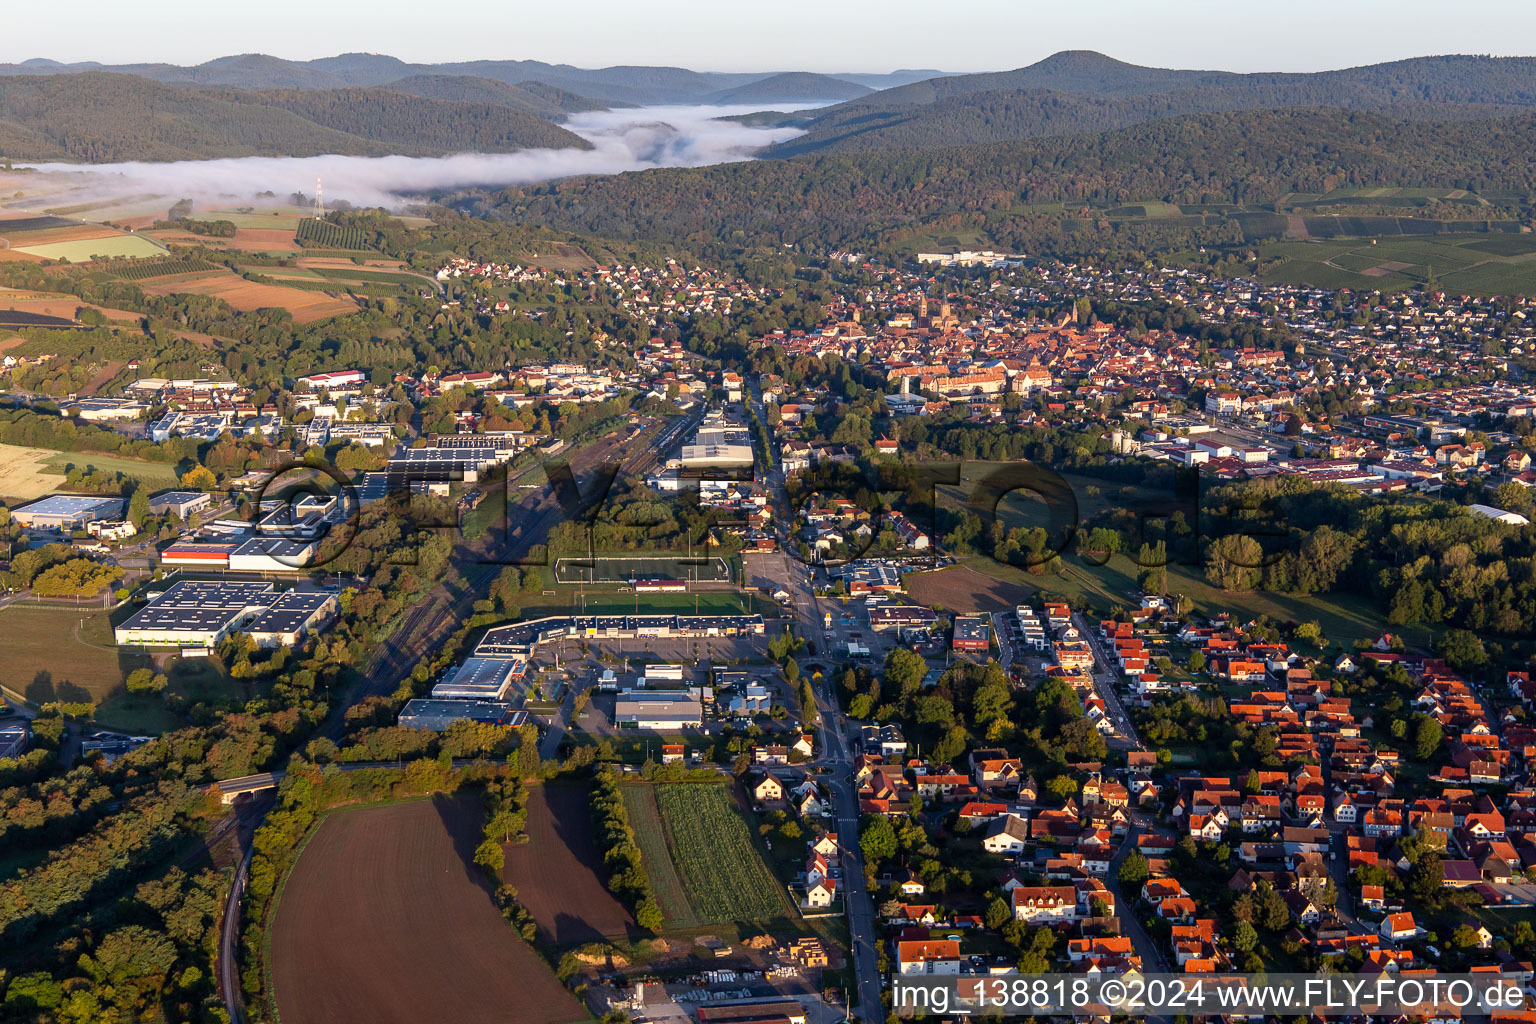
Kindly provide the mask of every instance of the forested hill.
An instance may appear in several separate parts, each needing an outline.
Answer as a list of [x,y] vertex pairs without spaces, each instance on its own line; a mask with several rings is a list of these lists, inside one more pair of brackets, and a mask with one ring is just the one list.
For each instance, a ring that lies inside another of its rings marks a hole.
[[780,156],[813,151],[942,146],[1104,130],[1193,113],[1295,107],[1329,107],[1390,112],[1433,119],[1486,116],[1503,111],[1536,108],[1536,59],[1457,56],[1419,58],[1358,68],[1307,74],[1244,74],[1145,68],[1118,62],[1095,52],[1063,53],[1016,71],[939,78],[891,89],[815,112],[810,118],[808,134],[779,147]]
[[[1325,192],[1345,186],[1403,185],[1516,192],[1527,195],[1536,187],[1536,165],[1523,155],[1536,127],[1536,114],[1485,121],[1429,122],[1329,110],[1288,110],[1192,115],[1106,133],[921,151],[822,155],[574,180],[496,193],[490,205],[504,218],[615,237],[660,238],[691,245],[803,244],[812,249],[890,242],[936,229],[946,232],[981,226],[996,244],[1035,252],[1082,245],[1084,238],[1066,239],[1060,212],[1049,218],[1021,204],[1105,200],[1115,203],[1157,198],[1176,203],[1269,203],[1291,192]],[[1081,230],[1096,232],[1091,216]]]
[[0,77],[0,156],[17,160],[154,161],[259,155],[306,156],[333,153],[353,155],[437,155],[460,151],[508,152],[526,148],[591,148],[582,138],[532,114],[496,104],[429,99],[378,88],[305,91],[251,91],[170,86],[131,76],[89,71],[70,75]]
[[713,94],[707,99],[713,104],[776,104],[815,101],[828,101],[847,100],[870,95],[874,90],[864,85],[821,74],[797,72],[779,74]]
[[606,109],[608,105],[539,82],[528,82],[515,85],[475,76],[415,75],[386,84],[383,88],[425,98],[461,102],[484,103],[508,107],[548,119],[557,119],[563,115],[584,111]]

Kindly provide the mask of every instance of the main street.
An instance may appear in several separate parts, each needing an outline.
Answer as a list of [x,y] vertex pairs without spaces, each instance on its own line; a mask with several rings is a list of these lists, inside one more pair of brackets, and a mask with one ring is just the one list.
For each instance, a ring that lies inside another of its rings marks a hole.
[[[884,1019],[881,978],[878,967],[878,935],[874,904],[865,880],[862,852],[859,842],[859,808],[852,773],[853,754],[849,736],[851,726],[838,701],[831,649],[819,662],[826,667],[815,693],[821,721],[822,759],[831,774],[825,778],[834,795],[839,845],[844,849],[843,890],[850,937],[850,955],[856,978],[856,999],[850,999],[850,1006],[866,1024],[876,1024]],[[820,637],[827,609],[814,591],[814,575],[810,568],[787,553],[790,531],[790,508],[780,461],[774,451],[774,465],[762,468],[761,477],[770,489],[775,505],[782,569],[774,574],[787,592],[804,638]],[[759,419],[766,421],[766,414],[756,381],[751,382],[752,401]]]

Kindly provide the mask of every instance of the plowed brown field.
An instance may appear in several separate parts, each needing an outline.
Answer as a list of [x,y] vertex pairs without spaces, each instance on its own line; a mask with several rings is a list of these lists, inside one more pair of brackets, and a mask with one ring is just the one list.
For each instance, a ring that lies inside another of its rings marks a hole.
[[560,1024],[587,1019],[588,1014],[496,909],[482,873],[471,861],[484,815],[477,797],[460,796],[338,811],[326,818],[308,843],[286,883],[271,932],[272,981],[282,1024],[512,1024]]
[[148,294],[164,295],[177,293],[206,295],[221,298],[239,311],[252,311],[266,307],[279,307],[289,310],[297,322],[306,323],[355,311],[357,307],[353,301],[319,292],[313,292],[247,281],[231,273],[221,272],[190,278],[180,278],[173,282],[146,284],[143,289]]
[[583,785],[554,784],[534,787],[530,792],[527,827],[529,843],[507,846],[503,879],[518,890],[519,902],[533,915],[543,939],[562,945],[582,943],[608,937],[626,936],[636,928],[632,916],[606,887],[601,855],[597,846],[589,806],[589,788]]

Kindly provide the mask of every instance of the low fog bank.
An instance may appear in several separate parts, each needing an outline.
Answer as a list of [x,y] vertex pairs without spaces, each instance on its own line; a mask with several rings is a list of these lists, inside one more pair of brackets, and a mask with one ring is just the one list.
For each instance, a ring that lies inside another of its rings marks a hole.
[[609,174],[663,167],[691,167],[750,159],[757,149],[801,135],[799,129],[752,127],[719,118],[757,111],[757,106],[662,106],[582,113],[571,116],[564,126],[594,144],[592,150],[540,149],[504,154],[465,153],[433,158],[394,156],[247,157],[158,163],[136,162],[94,165],[46,163],[24,165],[57,177],[70,202],[151,195],[192,198],[200,208],[284,203],[292,193],[309,193],[319,177],[327,199],[342,199],[354,205],[401,208],[434,193],[474,187],[501,187],[587,174]]

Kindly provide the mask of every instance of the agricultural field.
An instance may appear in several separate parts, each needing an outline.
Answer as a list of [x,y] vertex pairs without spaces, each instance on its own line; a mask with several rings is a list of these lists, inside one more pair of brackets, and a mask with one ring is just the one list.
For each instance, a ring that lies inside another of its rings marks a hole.
[[227,271],[162,283],[152,283],[143,288],[148,294],[163,295],[180,293],[206,295],[222,299],[238,310],[249,311],[270,307],[279,307],[289,310],[298,323],[307,323],[356,311],[357,305],[350,299],[278,285],[253,283]]
[[527,830],[529,843],[507,845],[503,880],[518,890],[520,902],[536,920],[541,940],[562,946],[628,936],[635,927],[632,915],[606,887],[602,856],[596,842],[589,805],[589,786],[554,783],[533,787],[529,793]]
[[230,247],[246,251],[269,252],[296,252],[297,245],[293,228],[259,228],[237,227],[234,238],[223,240]]
[[96,309],[111,320],[122,322],[141,320],[141,313],[84,303],[76,296],[50,292],[4,288],[0,288],[0,309],[62,317],[73,320],[82,307]]
[[668,927],[673,930],[687,930],[699,927],[706,923],[697,916],[686,894],[681,876],[670,854],[656,794],[656,787],[651,785],[629,785],[621,789],[625,806],[640,849],[645,870]]
[[446,797],[335,811],[319,825],[288,877],[270,929],[270,963],[275,1015],[285,1024],[328,1024],[335,1021],[368,1021],[372,1024],[414,1024],[429,1020],[471,1024],[567,1024],[590,1016],[496,910],[486,881],[468,858],[480,838],[483,808],[474,796]]
[[44,462],[49,469],[58,474],[60,482],[71,466],[84,470],[121,474],[155,489],[174,487],[177,481],[174,465],[103,454],[80,452],[49,453]]
[[[716,783],[664,783],[653,786],[624,786],[624,795],[631,822],[641,839],[642,856],[670,928],[680,928],[716,924],[760,924],[789,917],[794,913],[786,895],[766,865],[728,786]],[[667,854],[667,864],[659,864],[655,835],[665,836],[660,849]]]
[[47,463],[48,459],[58,454],[52,450],[31,448],[0,443],[0,497],[13,499],[28,500],[41,497],[51,493],[63,482],[62,476],[51,470]]
[[60,607],[22,602],[0,609],[0,634],[6,638],[0,658],[0,683],[9,691],[37,704],[53,700],[101,702],[120,689],[125,676],[134,668],[150,664],[147,656],[137,650],[117,648],[112,634],[113,614],[126,619],[128,608],[112,614],[101,609]]
[[140,281],[157,278],[193,274],[204,274],[221,269],[216,265],[203,260],[191,259],[163,259],[165,260],[143,261],[112,269],[112,276],[133,281]]
[[167,249],[141,234],[114,234],[70,241],[64,241],[35,245],[15,246],[18,251],[45,259],[64,260],[74,263],[88,262],[100,257],[146,258],[164,256]]
[[325,221],[319,221],[311,218],[299,221],[295,235],[298,242],[309,248],[356,250],[363,250],[368,247],[366,235],[361,229],[344,227]]
[[1476,294],[1526,294],[1536,292],[1536,236],[1524,234],[1448,234],[1436,235],[1273,242],[1256,246],[1263,272],[1258,276],[1266,282],[1336,288],[1362,288],[1395,291],[1433,282],[1446,292]]

